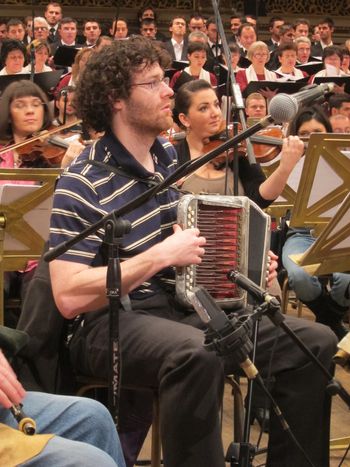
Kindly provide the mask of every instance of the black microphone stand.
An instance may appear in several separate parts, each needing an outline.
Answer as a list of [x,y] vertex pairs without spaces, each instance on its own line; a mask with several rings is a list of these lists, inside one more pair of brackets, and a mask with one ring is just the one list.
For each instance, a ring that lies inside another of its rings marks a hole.
[[30,47],[30,79],[33,83],[34,81],[35,67],[35,48],[33,44],[34,36],[34,21],[35,17],[34,6],[34,0],[32,0],[32,5],[31,3],[32,9],[32,35]]
[[[266,302],[257,307],[251,314],[240,316],[233,313],[228,316],[216,303],[209,293],[203,287],[193,288],[191,302],[194,308],[207,327],[205,334],[204,348],[209,351],[215,351],[217,355],[225,357],[237,362],[246,375],[249,381],[256,381],[270,401],[274,411],[281,424],[282,428],[302,454],[309,465],[315,467],[303,448],[295,437],[276,402],[266,387],[262,378],[254,364],[256,346],[258,330],[258,322],[271,304]],[[246,437],[238,444],[232,443],[229,449],[230,456],[225,459],[230,462],[231,467],[252,467],[252,460],[257,452],[255,447],[249,442],[249,419],[248,428],[244,429]],[[253,350],[253,356],[252,361],[248,356]]]
[[[236,81],[234,73],[232,68],[231,57],[231,53],[227,42],[221,17],[218,5],[217,0],[212,0],[212,4],[218,30],[218,35],[220,36],[222,45],[222,53],[224,54],[230,80],[231,84],[231,93],[233,98],[234,104],[235,109],[238,114],[241,125],[244,132],[247,128],[245,119],[244,106],[243,100],[240,88]],[[251,164],[256,164],[256,160],[254,155],[253,148],[251,142],[247,138],[246,144],[248,159]]]
[[261,288],[248,278],[237,271],[231,270],[227,275],[228,279],[235,283],[252,295],[259,303],[264,303],[268,304],[264,311],[265,313],[276,327],[281,327],[284,332],[289,336],[302,351],[314,364],[326,378],[328,383],[327,388],[328,393],[333,396],[337,394],[345,403],[350,410],[350,395],[341,384],[340,382],[336,380],[332,374],[320,361],[304,343],[285,322],[285,317],[281,311],[280,305],[277,299]]

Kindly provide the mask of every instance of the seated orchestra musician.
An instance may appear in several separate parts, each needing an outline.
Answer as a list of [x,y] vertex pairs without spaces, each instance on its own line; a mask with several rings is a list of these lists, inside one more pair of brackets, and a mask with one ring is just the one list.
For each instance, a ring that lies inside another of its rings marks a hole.
[[[1,97],[0,132],[0,138],[8,143],[1,148],[1,155],[0,168],[41,168],[60,167],[61,163],[67,166],[75,155],[70,153],[67,149],[51,145],[38,139],[29,144],[25,144],[27,139],[50,127],[52,120],[48,99],[43,91],[34,83],[28,80],[19,80],[8,85]],[[20,296],[23,299],[29,282],[34,272],[37,261],[28,261],[25,271],[5,272],[4,277],[4,285],[5,295],[6,297],[19,281]],[[13,180],[10,182],[6,180],[0,180],[0,184],[16,183],[21,184],[32,184],[32,181]],[[15,149],[11,149],[12,145],[20,146]],[[5,150],[8,145],[9,149]]]
[[[288,273],[289,285],[295,293],[298,299],[302,301],[315,315],[317,322],[327,325],[332,329],[339,339],[343,338],[347,332],[342,320],[345,315],[348,311],[350,304],[350,275],[342,273],[333,273],[330,283],[330,289],[316,276],[311,276],[301,267],[296,264],[290,257],[291,255],[303,253],[314,243],[316,239],[312,231],[307,228],[301,227],[299,228],[290,228],[287,234],[287,239],[284,245],[282,256],[283,264]],[[321,108],[315,105],[307,108],[302,108],[290,125],[288,133],[302,137],[307,137],[312,133],[316,133],[332,132],[332,127],[326,115]]]
[[[123,217],[132,221],[132,231],[123,238],[120,250],[122,294],[125,298],[129,294],[130,302],[120,314],[120,341],[122,364],[122,384],[157,388],[160,400],[162,445],[165,465],[187,467],[221,467],[225,465],[219,416],[223,393],[224,375],[238,370],[237,360],[228,357],[223,359],[203,348],[203,325],[195,313],[180,306],[175,296],[174,281],[175,267],[200,263],[205,251],[206,240],[197,229],[182,229],[176,222],[177,191],[169,187]],[[55,246],[147,190],[150,183],[161,181],[175,169],[177,157],[173,145],[157,136],[172,125],[171,99],[174,93],[163,81],[162,55],[156,44],[146,38],[134,37],[126,41],[118,41],[91,57],[77,86],[77,110],[82,120],[97,131],[106,131],[105,135],[82,153],[60,178],[55,194],[51,225],[50,247]],[[70,354],[73,365],[79,373],[108,378],[108,315],[106,293],[106,259],[103,254],[103,233],[101,229],[49,264],[54,298],[63,317],[73,318],[80,315],[83,319],[70,341]],[[267,374],[271,348],[275,346],[272,373],[274,380],[272,391],[295,435],[315,465],[328,465],[330,407],[325,378],[297,347],[291,350],[292,342],[289,337],[275,329],[267,317],[263,317],[259,333],[256,364],[263,374]],[[329,370],[336,347],[336,337],[326,326],[287,316],[285,320]],[[271,414],[267,466],[308,466],[303,456],[279,426],[276,416]],[[126,417],[134,411],[130,400],[124,398],[122,389],[120,412],[120,434],[137,433],[144,414],[151,410],[147,399],[134,397],[133,401],[141,399],[134,420]],[[218,104],[212,101],[211,89],[207,89],[211,116],[206,131],[209,136],[213,127],[218,127]],[[257,196],[269,201],[276,196],[274,188],[264,181]],[[297,138],[288,138],[284,145],[285,152],[291,145],[298,154],[300,144]],[[199,137],[194,151],[201,153],[203,142]],[[93,160],[106,165],[94,165]]]
[[[37,467],[50,465],[75,466],[81,465],[95,467],[95,465],[125,467],[121,447],[113,421],[105,407],[96,401],[89,399],[49,394],[37,392],[26,392],[17,377],[4,355],[0,349],[0,432],[1,436],[0,457],[2,466],[19,465],[27,467]],[[35,422],[38,434],[30,436],[17,429],[17,422],[10,410],[12,406],[18,406],[23,403],[23,415],[31,418]]]

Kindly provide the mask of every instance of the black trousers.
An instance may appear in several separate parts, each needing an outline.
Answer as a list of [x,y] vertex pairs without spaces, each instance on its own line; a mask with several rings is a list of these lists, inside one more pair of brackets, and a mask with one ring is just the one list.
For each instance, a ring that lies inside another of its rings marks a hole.
[[[165,467],[224,467],[224,461],[219,414],[222,399],[225,373],[230,374],[240,367],[230,358],[223,359],[203,348],[202,324],[196,314],[183,312],[171,297],[165,294],[138,302],[133,302],[133,311],[120,313],[120,343],[122,355],[122,384],[158,388],[160,401],[162,447]],[[272,393],[297,439],[317,467],[326,467],[329,463],[329,442],[330,398],[325,392],[326,378],[308,359],[284,332],[273,325],[267,317],[263,317],[259,333],[256,364],[262,376],[266,376],[270,357],[277,333],[278,339],[274,349],[272,371],[275,381]],[[71,345],[71,356],[73,364],[80,373],[106,378],[108,373],[108,314],[95,318],[90,315],[73,339]],[[287,317],[287,323],[328,369],[332,369],[331,358],[336,351],[337,341],[333,332],[327,327],[297,318]],[[268,465],[276,467],[301,467],[308,465],[300,453],[281,428],[275,416],[271,413],[271,419],[268,450]],[[121,407],[121,433],[132,430],[127,407]],[[130,418],[137,422],[138,417],[130,408]],[[146,415],[150,407],[145,398],[144,410]]]

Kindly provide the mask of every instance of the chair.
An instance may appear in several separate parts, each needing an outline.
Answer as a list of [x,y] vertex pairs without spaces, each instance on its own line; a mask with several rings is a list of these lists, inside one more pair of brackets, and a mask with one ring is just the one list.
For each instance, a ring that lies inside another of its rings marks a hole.
[[[160,467],[162,463],[161,460],[161,450],[160,427],[160,419],[159,400],[158,393],[152,388],[149,389],[153,391],[153,414],[151,436],[151,460],[137,462],[136,465],[149,465],[152,467]],[[75,378],[79,386],[80,386],[76,393],[77,396],[86,396],[92,391],[94,395],[93,399],[98,399],[98,389],[108,389],[108,382],[102,379],[101,379],[79,375]],[[137,390],[139,391],[148,390],[148,388],[143,389],[143,388],[132,386],[122,386],[128,389]]]
[[303,304],[300,300],[295,297],[291,298],[290,296],[290,292],[291,290],[289,284],[288,276],[285,270],[285,277],[283,278],[282,285],[282,299],[281,310],[283,314],[287,313],[288,304],[291,303],[292,307],[297,309],[297,314],[299,318],[302,316],[302,310]]

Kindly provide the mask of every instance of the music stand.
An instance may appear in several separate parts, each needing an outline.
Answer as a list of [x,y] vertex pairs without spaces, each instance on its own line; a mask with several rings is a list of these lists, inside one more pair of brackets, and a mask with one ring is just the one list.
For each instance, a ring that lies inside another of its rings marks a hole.
[[303,269],[311,275],[315,275],[330,274],[336,272],[350,272],[350,193],[349,193],[333,218],[325,228],[312,246],[307,251],[302,254],[290,256],[296,263],[303,267]]
[[[0,174],[0,180],[5,180],[9,182],[0,186],[0,324],[4,323],[4,299],[3,280],[5,271],[13,271],[24,269],[28,260],[33,259],[40,259],[44,244],[48,237],[49,227],[49,220],[51,212],[51,200],[57,176],[61,173],[61,169],[46,169],[1,169]],[[24,184],[29,181],[33,181],[33,184]],[[20,184],[21,180],[25,183]]]
[[350,135],[342,134],[311,134],[305,156],[304,165],[298,188],[290,223],[290,227],[308,227],[315,230],[316,234],[320,234],[336,213],[350,189],[350,154],[347,150],[350,146]]

